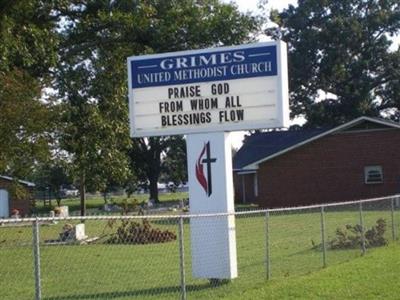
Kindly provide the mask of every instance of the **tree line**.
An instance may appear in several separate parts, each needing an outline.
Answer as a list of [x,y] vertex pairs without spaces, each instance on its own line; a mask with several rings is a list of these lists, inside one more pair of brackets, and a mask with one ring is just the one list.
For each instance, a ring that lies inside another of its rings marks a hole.
[[297,7],[291,6],[281,12],[261,10],[258,14],[241,13],[235,4],[212,0],[51,0],[47,1],[33,0],[20,1],[2,0],[0,4],[0,152],[0,174],[29,179],[49,185],[57,192],[61,182],[73,182],[80,189],[81,213],[85,215],[85,191],[107,191],[113,186],[122,186],[133,190],[138,183],[145,182],[149,184],[150,198],[158,200],[157,183],[161,175],[165,181],[181,182],[187,180],[185,140],[180,136],[130,139],[129,135],[126,58],[130,56],[255,42],[261,32],[275,39],[282,39],[288,43],[289,59],[289,78],[291,117],[304,116],[307,127],[339,124],[361,115],[378,116],[399,120],[400,88],[400,50],[393,42],[400,29],[400,4],[395,0],[300,0]]

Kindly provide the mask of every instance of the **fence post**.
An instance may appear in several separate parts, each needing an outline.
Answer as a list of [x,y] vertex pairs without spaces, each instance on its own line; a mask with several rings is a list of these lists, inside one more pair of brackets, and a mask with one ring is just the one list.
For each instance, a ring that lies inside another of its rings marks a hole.
[[366,252],[365,237],[364,222],[363,217],[363,213],[362,202],[360,202],[359,205],[359,215],[360,219],[361,235],[361,242],[362,254],[363,256]]
[[181,290],[181,298],[182,300],[186,300],[186,287],[185,272],[184,251],[184,225],[183,218],[181,215],[179,218],[179,228],[178,232],[179,244],[180,267],[180,274],[181,282],[180,280]]
[[396,240],[396,236],[395,221],[394,213],[395,211],[395,200],[392,196],[391,201],[391,217],[392,233],[392,237],[394,241]]
[[41,292],[41,284],[40,263],[40,244],[39,246],[40,241],[39,226],[38,218],[36,216],[36,220],[32,223],[33,228],[33,246],[34,266],[35,288],[35,300],[41,300],[42,297]]
[[323,257],[322,255],[323,263],[323,268],[325,268],[327,266],[326,261],[326,249],[325,232],[325,219],[324,206],[321,206],[321,231],[322,251]]
[[269,229],[269,211],[267,210],[265,214],[265,218],[266,234],[266,276],[268,281],[271,277],[270,260],[270,253],[269,236],[270,238]]

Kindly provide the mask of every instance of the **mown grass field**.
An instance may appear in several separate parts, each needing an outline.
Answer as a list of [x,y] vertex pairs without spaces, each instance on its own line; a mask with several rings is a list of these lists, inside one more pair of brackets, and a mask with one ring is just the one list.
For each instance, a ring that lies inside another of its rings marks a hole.
[[[229,283],[213,286],[206,280],[196,279],[191,276],[190,243],[190,224],[185,221],[184,234],[186,279],[189,299],[244,298],[248,299],[267,298],[273,289],[277,299],[301,296],[305,299],[318,298],[320,294],[300,286],[310,278],[329,278],[341,273],[340,268],[357,261],[367,265],[380,257],[374,254],[387,250],[395,265],[400,259],[390,253],[400,249],[396,245],[384,249],[369,249],[366,257],[360,260],[360,250],[329,250],[327,257],[328,268],[321,271],[322,267],[322,252],[312,248],[313,243],[317,244],[321,242],[320,223],[320,212],[313,210],[289,214],[275,213],[270,215],[270,253],[272,281],[266,281],[265,256],[265,217],[261,214],[253,214],[237,217],[236,222],[237,249],[239,277]],[[162,244],[144,245],[112,245],[100,243],[80,246],[44,246],[44,240],[56,238],[64,223],[52,225],[44,225],[40,227],[41,239],[41,257],[42,291],[43,299],[178,299],[180,278],[179,267],[179,247],[177,241]],[[0,227],[0,272],[2,288],[0,299],[33,299],[34,291],[33,263],[30,227]],[[357,210],[349,210],[335,211],[331,209],[326,212],[326,226],[327,240],[332,239],[338,226],[359,223],[359,214]],[[378,218],[384,218],[388,223],[387,237],[391,242],[391,218],[390,211],[381,209],[364,211],[364,220],[367,228],[372,226]],[[104,220],[85,221],[87,234],[91,237],[111,233]],[[177,220],[164,221],[158,220],[152,222],[153,226],[177,232]],[[326,295],[332,299],[344,299],[333,295],[329,283],[321,281],[320,285],[310,285],[310,288],[323,289],[331,292]],[[360,277],[354,283],[351,276],[346,286],[351,293],[351,286],[364,279],[368,281],[372,276],[366,273],[352,275]],[[400,233],[400,211],[395,214],[397,235]],[[294,293],[281,294],[290,286],[293,281]],[[212,236],[213,228],[206,226],[205,230]],[[374,284],[366,295],[373,295]],[[210,248],[210,255],[215,255]],[[366,282],[365,289],[370,286]]]
[[332,266],[305,276],[299,276],[285,280],[275,279],[256,288],[227,296],[226,299],[232,300],[257,299],[339,299],[399,299],[400,291],[400,285],[398,281],[398,273],[400,269],[400,244],[397,243],[386,247],[375,249],[366,256],[360,257],[345,263]]

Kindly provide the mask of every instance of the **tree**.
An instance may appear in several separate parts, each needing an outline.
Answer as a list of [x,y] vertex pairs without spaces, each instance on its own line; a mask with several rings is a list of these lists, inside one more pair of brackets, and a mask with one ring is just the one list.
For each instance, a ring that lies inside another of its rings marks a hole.
[[166,154],[162,162],[162,168],[161,175],[164,182],[174,182],[175,187],[182,183],[186,183],[188,181],[187,166],[187,159],[186,140],[181,136],[175,136],[170,138],[170,145],[166,149]]
[[303,0],[298,2],[298,7],[291,6],[280,13],[272,11],[270,19],[279,25],[278,30],[270,29],[266,32],[276,38],[281,38],[289,44],[289,81],[292,116],[304,115],[307,120],[306,126],[335,125],[345,122],[362,115],[379,116],[383,113],[398,115],[400,106],[399,84],[400,80],[400,49],[393,49],[393,42],[389,39],[400,32],[400,4],[398,0],[345,0],[341,1],[331,0]]
[[131,163],[132,169],[137,170],[138,179],[144,182],[148,181],[149,185],[150,198],[158,202],[158,190],[157,185],[159,177],[162,174],[165,181],[171,181],[177,184],[184,181],[187,181],[186,150],[186,146],[185,141],[182,136],[174,136],[163,138],[159,137],[138,139],[130,151]]
[[[89,153],[96,153],[97,149],[81,149],[81,147],[94,147],[94,138],[98,136],[93,125],[85,134],[80,134],[90,120],[100,120],[93,116],[108,112],[117,103],[118,111],[109,116],[113,124],[127,124],[127,90],[126,57],[133,55],[146,54],[242,43],[250,40],[249,34],[258,29],[256,18],[239,13],[233,4],[223,4],[216,0],[142,1],[128,1],[124,0],[108,1],[83,1],[71,8],[75,11],[68,14],[74,16],[67,20],[64,33],[65,39],[63,45],[63,73],[60,73],[60,82],[69,92],[63,95],[69,104],[74,104],[76,116],[67,122],[75,124],[73,132],[80,135],[72,136],[67,150],[74,154],[76,163],[80,170],[87,170],[81,176],[84,183],[86,174],[96,161]],[[133,148],[130,152],[134,171],[144,175],[150,182],[151,198],[158,200],[157,182],[162,168],[162,162],[171,152],[175,138],[162,137],[146,139],[133,139]],[[107,131],[107,137],[113,136],[113,130]],[[94,174],[99,174],[97,170]]]
[[[62,41],[60,55],[61,59],[57,75],[59,94],[64,106],[63,121],[65,125],[62,137],[61,147],[70,154],[73,174],[77,180],[80,192],[81,204],[81,215],[86,215],[86,190],[100,190],[105,191],[111,182],[115,184],[123,184],[131,176],[127,154],[130,144],[127,114],[127,108],[125,78],[121,70],[125,70],[125,49],[117,49],[107,41],[108,33],[105,24],[99,25],[103,17],[100,9],[107,8],[110,3],[94,1],[76,1],[75,6],[71,6],[65,21],[66,25],[62,32]],[[105,26],[103,32],[98,26]]]
[[[105,190],[107,185],[111,181],[118,183],[124,182],[129,175],[129,165],[126,153],[130,143],[128,132],[128,125],[126,113],[126,108],[122,110],[120,106],[126,105],[120,99],[108,98],[106,94],[97,94],[96,86],[86,83],[86,76],[91,76],[86,68],[73,65],[64,69],[59,78],[63,81],[60,85],[64,98],[64,108],[63,121],[65,125],[62,137],[61,147],[67,151],[71,157],[72,172],[77,180],[80,192],[81,206],[81,215],[86,215],[86,189],[93,190]],[[101,72],[92,75],[99,77]],[[112,83],[109,87],[102,87],[113,89]]]
[[51,133],[54,129],[55,120],[53,111],[52,103],[42,101],[41,97],[43,89],[50,83],[51,77],[50,69],[56,65],[58,40],[55,30],[56,20],[50,15],[54,6],[53,2],[46,2],[35,0],[28,1],[1,1],[0,7],[0,140],[0,173],[5,173],[22,178],[28,176],[38,161],[46,160],[50,155],[49,146],[52,142],[53,137]]
[[62,187],[72,184],[72,180],[69,175],[67,171],[67,162],[59,159],[53,159],[55,160],[48,161],[36,167],[34,172],[32,178],[36,184],[36,189],[43,191],[49,190],[49,194],[53,194],[57,202],[57,205],[60,206],[61,204],[62,195],[61,191]]
[[[153,1],[152,6],[154,12],[153,17],[154,21],[158,25],[147,33],[146,47],[150,53],[154,53],[202,48],[213,46],[239,44],[251,40],[250,34],[258,30],[258,19],[240,13],[233,4],[223,4],[217,0],[203,1],[201,6],[197,5],[196,1],[161,2]],[[158,202],[158,194],[157,183],[162,169],[167,173],[175,176],[173,181],[186,179],[186,166],[183,162],[186,156],[179,155],[181,148],[177,147],[176,142],[183,142],[181,138],[163,137],[157,137],[148,139],[136,139],[137,146],[130,157],[134,160],[133,166],[141,163],[144,157],[148,163],[143,169],[149,182],[150,192],[150,198]],[[178,164],[180,166],[179,170],[175,169]]]

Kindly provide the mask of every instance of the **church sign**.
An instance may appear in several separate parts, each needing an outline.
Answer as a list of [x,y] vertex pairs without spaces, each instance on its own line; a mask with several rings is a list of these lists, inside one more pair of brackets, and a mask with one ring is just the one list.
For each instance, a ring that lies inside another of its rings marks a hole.
[[[238,276],[237,268],[236,237],[234,211],[234,204],[230,131],[282,127],[287,127],[289,119],[286,44],[282,42],[269,42],[230,47],[129,57],[128,62],[129,102],[131,137],[141,137],[186,134],[190,208],[190,228],[192,273],[195,278],[222,279],[231,279]],[[197,217],[198,214],[211,214],[207,217]]]
[[288,120],[287,78],[286,47],[283,42],[269,42],[229,47],[168,53],[153,55],[135,56],[128,58],[128,62],[131,135],[135,137],[194,133],[198,132],[231,131],[252,129],[282,127],[287,126]]

